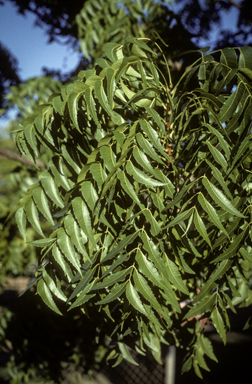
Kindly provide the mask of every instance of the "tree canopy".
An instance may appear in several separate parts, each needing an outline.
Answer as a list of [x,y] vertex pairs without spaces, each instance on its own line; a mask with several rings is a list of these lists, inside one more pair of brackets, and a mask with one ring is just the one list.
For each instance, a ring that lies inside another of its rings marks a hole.
[[[33,276],[27,288],[36,292],[41,300],[35,304],[37,310],[58,317],[63,330],[67,330],[66,322],[75,327],[91,318],[92,340],[98,342],[100,354],[118,365],[124,358],[134,364],[130,348],[143,355],[149,349],[157,361],[161,362],[163,344],[184,347],[187,352],[182,370],[186,373],[192,366],[198,376],[202,376],[202,369],[208,370],[207,359],[217,360],[199,320],[206,318],[213,324],[225,344],[227,331],[230,327],[229,311],[236,312],[235,306],[249,306],[251,302],[251,161],[251,117],[252,47],[222,48],[209,53],[209,48],[197,48],[197,38],[210,31],[213,22],[218,22],[220,15],[212,16],[216,6],[239,7],[232,1],[189,2],[177,1],[183,8],[178,17],[167,2],[155,3],[151,1],[120,2],[97,0],[83,2],[74,17],[68,14],[68,3],[54,3],[52,12],[48,17],[51,1],[15,1],[23,12],[30,9],[38,15],[43,12],[43,21],[52,27],[48,33],[52,39],[65,33],[60,28],[68,28],[72,43],[78,40],[85,59],[82,70],[67,82],[53,79],[48,75],[11,88],[7,104],[18,106],[19,116],[12,124],[18,150],[22,156],[19,166],[6,164],[15,176],[11,180],[6,170],[4,179],[9,188],[3,199],[9,205],[1,219],[1,225],[7,218],[2,240],[8,250],[7,238],[15,240],[15,252],[7,252],[2,260],[2,280],[19,274],[21,266]],[[80,343],[76,334],[68,353],[75,353],[74,365],[83,362],[85,335],[81,334]],[[26,345],[14,339],[16,361],[20,362],[18,375],[23,375],[25,362],[16,351],[27,351]],[[43,355],[41,365],[48,378],[51,374],[51,360]],[[32,378],[37,361],[32,358],[25,366]],[[59,367],[70,355],[58,355]],[[11,189],[17,191],[14,202],[8,199]],[[52,23],[56,14],[62,15],[57,24]],[[249,20],[249,13],[246,20],[240,16],[239,25]],[[1,334],[11,334],[4,326]],[[15,362],[10,365],[15,377]],[[189,17],[197,12],[198,20]],[[206,12],[198,12],[201,6]],[[30,340],[26,343],[33,348]]]
[[[248,268],[251,263],[251,210],[250,206],[251,120],[251,65],[252,49],[248,47],[236,49],[227,48],[216,53],[218,60],[204,50],[199,51],[200,57],[181,78],[172,91],[158,68],[159,55],[146,44],[145,40],[128,37],[125,44],[107,43],[104,47],[104,57],[98,59],[94,69],[80,72],[78,79],[62,87],[60,93],[54,94],[27,119],[18,134],[17,142],[20,152],[35,162],[42,146],[53,152],[46,171],[40,173],[38,182],[32,185],[16,211],[16,220],[24,238],[27,219],[42,238],[32,242],[34,246],[42,248],[41,263],[31,284],[37,283],[37,291],[47,306],[60,315],[57,300],[67,303],[63,311],[79,307],[83,313],[91,317],[98,312],[103,320],[101,334],[110,335],[111,344],[109,358],[117,359],[118,364],[124,358],[134,363],[125,345],[145,353],[145,347],[150,348],[157,360],[161,362],[160,342],[185,346],[192,331],[190,323],[182,327],[182,321],[195,316],[208,316],[225,343],[229,322],[226,307],[235,310],[232,300],[250,302],[238,293],[244,283],[250,290]],[[193,364],[196,373],[201,376],[199,368],[208,369],[203,356],[214,357],[204,345],[204,332],[196,327],[191,341],[191,352],[182,370],[187,370]],[[52,225],[49,236],[44,236],[39,219],[40,214]],[[181,309],[181,302],[192,303]]]

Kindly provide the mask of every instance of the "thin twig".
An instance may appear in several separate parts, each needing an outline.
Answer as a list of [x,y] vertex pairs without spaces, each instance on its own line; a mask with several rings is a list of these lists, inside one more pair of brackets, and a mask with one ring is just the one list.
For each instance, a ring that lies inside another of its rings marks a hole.
[[229,0],[230,3],[239,9],[241,8],[241,5],[237,3],[233,0]]

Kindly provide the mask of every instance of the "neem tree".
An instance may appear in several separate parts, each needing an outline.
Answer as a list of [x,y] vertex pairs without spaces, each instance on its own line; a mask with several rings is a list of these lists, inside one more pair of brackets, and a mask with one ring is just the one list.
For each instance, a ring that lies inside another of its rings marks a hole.
[[[207,49],[199,50],[200,57],[181,77],[180,81],[172,88],[172,78],[166,79],[160,70],[162,55],[158,45],[153,51],[148,45],[148,40],[128,37],[124,45],[109,42],[104,47],[104,56],[98,59],[94,69],[79,72],[78,79],[62,86],[60,93],[54,93],[45,104],[39,106],[34,115],[26,120],[17,135],[17,145],[21,153],[35,163],[42,149],[47,147],[52,155],[47,170],[41,171],[38,182],[31,186],[16,211],[16,219],[21,233],[25,236],[27,219],[42,238],[31,243],[42,248],[39,268],[29,286],[37,282],[37,292],[48,307],[60,315],[77,308],[91,318],[99,314],[101,324],[97,337],[106,338],[110,351],[107,357],[117,364],[124,358],[134,363],[127,346],[142,354],[149,347],[156,359],[160,361],[162,343],[187,347],[188,353],[182,370],[187,371],[193,366],[197,374],[201,376],[200,368],[208,369],[204,357],[215,358],[210,341],[206,338],[198,320],[186,322],[188,318],[200,315],[209,319],[225,342],[229,321],[227,309],[235,310],[233,303],[251,304],[250,275],[252,261],[251,244],[251,157],[252,141],[251,128],[252,106],[251,98],[252,64],[252,47],[228,48],[207,55]],[[46,219],[51,225],[51,235],[46,239],[39,223]],[[181,309],[182,301],[188,304]]]

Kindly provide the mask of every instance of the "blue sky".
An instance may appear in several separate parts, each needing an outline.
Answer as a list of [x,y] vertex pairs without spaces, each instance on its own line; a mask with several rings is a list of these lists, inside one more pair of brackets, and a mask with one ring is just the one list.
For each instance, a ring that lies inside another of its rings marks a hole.
[[[46,67],[50,69],[60,70],[64,73],[75,69],[79,61],[79,53],[69,46],[61,44],[55,43],[48,44],[48,37],[43,29],[35,25],[35,16],[30,12],[25,16],[18,14],[15,7],[8,1],[4,6],[0,6],[0,42],[5,45],[18,61],[19,72],[18,73],[22,81],[32,77],[36,77],[42,75],[42,67]],[[0,133],[4,134],[3,129],[7,126],[9,122],[15,115],[14,109],[5,117],[0,119]]]
[[79,54],[68,46],[55,43],[47,44],[48,37],[43,29],[34,25],[35,21],[35,16],[31,13],[27,13],[27,16],[23,16],[17,13],[15,8],[9,1],[5,5],[0,7],[0,40],[11,52],[18,60],[20,69],[19,74],[22,80],[41,75],[42,73],[41,68],[44,66],[50,69],[61,70],[64,72],[69,72],[70,70],[75,68],[78,62]]
[[[38,26],[34,26],[35,18],[30,12],[25,17],[17,13],[13,4],[8,1],[5,5],[0,7],[0,41],[18,58],[20,71],[19,73],[22,80],[25,80],[30,77],[38,76],[42,74],[41,68],[45,66],[51,69],[59,69],[64,72],[68,72],[76,67],[78,60],[78,53],[68,46],[55,43],[47,44],[47,36],[44,30]],[[238,11],[235,7],[229,14],[222,12],[222,26],[229,28],[235,25]],[[218,27],[211,33],[210,41],[213,41],[218,34]],[[238,4],[241,1],[237,0]],[[204,46],[204,41],[201,42]]]
[[[27,13],[27,16],[23,16],[17,13],[15,7],[8,1],[4,6],[0,6],[0,40],[18,60],[19,69],[19,75],[22,80],[41,75],[42,73],[42,67],[46,67],[50,69],[59,70],[63,72],[69,72],[75,68],[78,62],[79,54],[70,47],[62,44],[55,43],[47,44],[48,39],[44,30],[38,26],[34,26],[35,18],[31,13]],[[229,14],[222,12],[222,27],[231,29],[236,23],[238,11],[235,7]],[[202,40],[202,46],[211,45],[210,43],[213,42],[218,34],[218,27],[212,33],[209,41]],[[6,119],[0,121],[0,128],[6,126],[8,122]],[[239,3],[241,0],[235,0]]]

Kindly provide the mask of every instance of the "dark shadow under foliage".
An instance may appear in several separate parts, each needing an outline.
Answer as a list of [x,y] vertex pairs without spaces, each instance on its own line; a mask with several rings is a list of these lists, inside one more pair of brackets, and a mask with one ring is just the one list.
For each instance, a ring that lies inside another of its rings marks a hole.
[[45,306],[39,297],[34,295],[34,292],[29,291],[18,299],[16,291],[5,291],[0,297],[0,306],[7,306],[12,313],[12,316],[5,331],[5,340],[1,341],[0,363],[2,367],[11,359],[15,368],[24,372],[33,371],[37,378],[52,380],[58,384],[65,373],[64,366],[68,369],[78,369],[82,372],[86,372],[90,369],[94,367],[98,347],[95,341],[96,329],[100,324],[99,318],[95,318],[89,319],[85,316],[81,315],[78,309],[72,311],[61,316],[54,313]]

